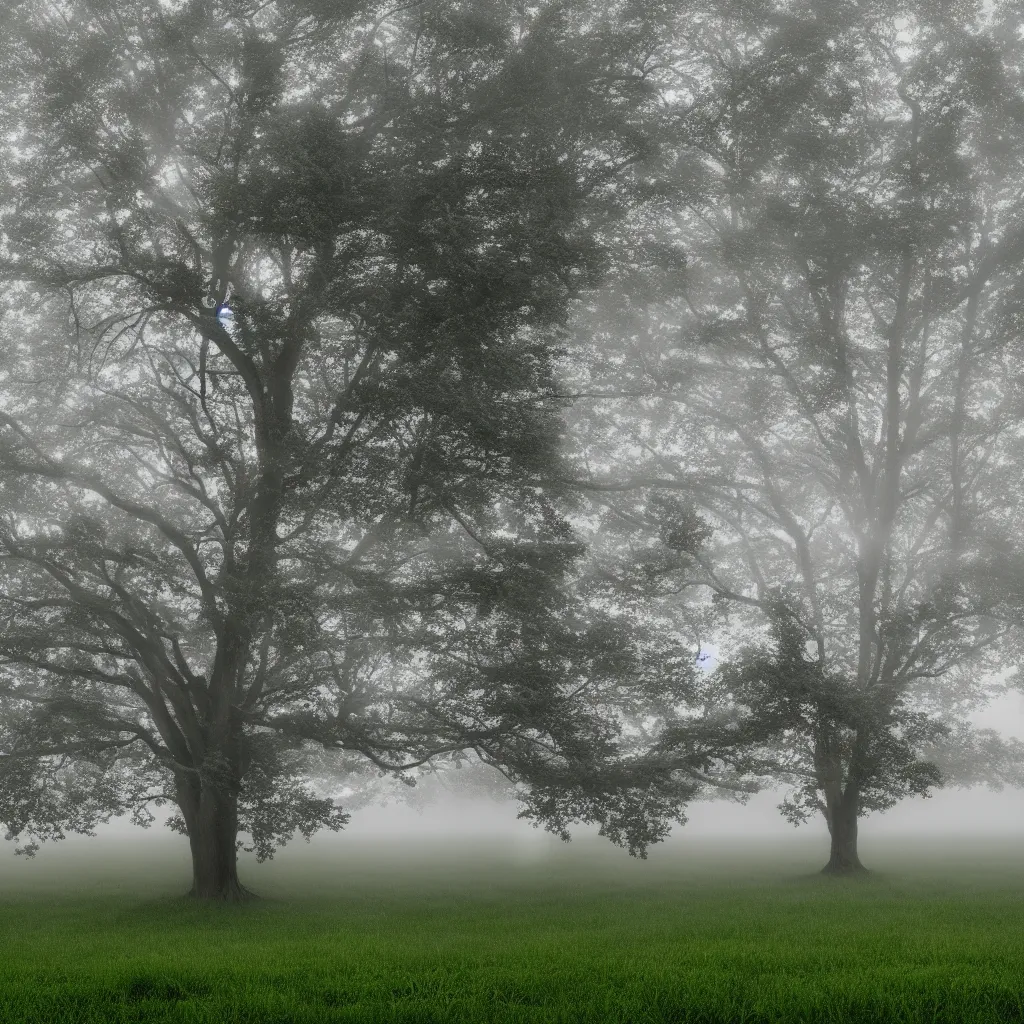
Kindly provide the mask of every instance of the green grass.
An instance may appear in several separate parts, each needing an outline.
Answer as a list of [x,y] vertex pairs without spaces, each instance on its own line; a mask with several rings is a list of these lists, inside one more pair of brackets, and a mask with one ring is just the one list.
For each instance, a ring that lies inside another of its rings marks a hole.
[[0,1022],[318,1022],[693,1022],[731,1024],[778,1021],[943,1022],[1024,1021],[1024,851],[1009,846],[936,851],[933,845],[874,852],[868,879],[832,881],[815,873],[824,855],[819,843],[727,853],[710,848],[637,863],[609,848],[566,847],[542,863],[518,864],[494,850],[437,851],[415,870],[383,852],[287,869],[288,849],[279,853],[270,875],[246,863],[243,880],[271,898],[250,906],[196,907],[175,896],[187,886],[187,874],[155,861],[140,876],[76,878],[61,893],[17,883],[32,876],[34,864],[0,873]]

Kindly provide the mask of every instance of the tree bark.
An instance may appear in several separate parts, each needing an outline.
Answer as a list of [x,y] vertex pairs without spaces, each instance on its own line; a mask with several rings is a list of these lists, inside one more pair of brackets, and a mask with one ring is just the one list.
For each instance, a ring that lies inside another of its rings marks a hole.
[[850,784],[836,801],[828,801],[829,807],[826,815],[831,841],[830,859],[820,873],[835,876],[866,874],[867,870],[860,861],[857,850],[859,799],[859,791]]
[[237,873],[237,793],[226,792],[195,780],[178,783],[179,806],[186,824],[192,857],[193,883],[186,897],[207,901],[232,902],[246,902],[259,899],[258,895],[240,884]]

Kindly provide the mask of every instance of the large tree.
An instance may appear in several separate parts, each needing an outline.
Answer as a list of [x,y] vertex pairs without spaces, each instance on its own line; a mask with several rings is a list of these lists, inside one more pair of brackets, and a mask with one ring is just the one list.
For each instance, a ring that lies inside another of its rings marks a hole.
[[[1022,783],[1022,744],[971,727],[965,716],[1005,688],[984,677],[1010,663],[1021,618],[1018,584],[1005,563],[1019,502],[1020,254],[1024,251],[1022,49],[1016,5],[997,4],[983,22],[979,4],[722,3],[693,14],[674,94],[665,100],[677,110],[650,212],[668,247],[686,251],[673,273],[649,280],[622,273],[580,320],[577,372],[567,382],[577,396],[578,479],[610,521],[666,547],[664,499],[689,499],[714,530],[715,542],[705,555],[657,570],[682,622],[720,630],[723,663],[716,674],[732,697],[736,736],[745,736],[753,774],[795,786],[781,809],[795,824],[820,811],[832,837],[827,873],[863,871],[857,852],[857,819],[944,783]],[[665,750],[688,732],[665,725],[659,739]],[[714,594],[716,606],[701,609],[699,594]]]
[[9,9],[0,51],[5,146],[0,167],[0,274],[6,283],[0,374],[0,815],[14,837],[58,838],[128,810],[144,825],[149,801],[172,800],[192,850],[193,896],[234,900],[250,895],[237,879],[238,832],[249,834],[261,861],[294,832],[341,827],[348,816],[301,784],[312,751],[339,752],[393,773],[469,751],[525,786],[528,814],[561,831],[569,820],[591,820],[636,852],[665,833],[664,818],[701,784],[702,748],[682,760],[697,772],[682,783],[620,733],[624,683],[649,684],[621,618],[577,600],[565,584],[581,551],[549,480],[557,474],[561,420],[551,356],[572,297],[598,284],[605,262],[597,232],[620,213],[616,175],[649,154],[646,74],[666,34],[664,18],[626,4],[459,2],[397,6],[297,0],[119,4],[103,0],[56,2]]

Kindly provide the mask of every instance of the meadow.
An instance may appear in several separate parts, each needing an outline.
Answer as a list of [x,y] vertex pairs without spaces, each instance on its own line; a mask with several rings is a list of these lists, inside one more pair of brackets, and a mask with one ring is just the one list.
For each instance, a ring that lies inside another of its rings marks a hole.
[[255,905],[200,907],[180,898],[189,878],[181,850],[128,847],[115,859],[80,842],[76,873],[16,860],[4,846],[0,874],[0,1022],[207,1022],[219,1024],[318,1024],[322,1022],[407,1022],[413,1024],[582,1022],[748,1024],[784,1021],[943,1024],[1024,1020],[1024,849],[1016,841],[940,840],[862,845],[870,877],[837,881],[817,874],[825,853],[821,836],[785,843],[690,844],[642,863],[598,840],[558,844],[536,858],[515,857],[499,844],[381,842],[317,860],[300,840],[260,867],[243,858],[241,879],[267,898]]

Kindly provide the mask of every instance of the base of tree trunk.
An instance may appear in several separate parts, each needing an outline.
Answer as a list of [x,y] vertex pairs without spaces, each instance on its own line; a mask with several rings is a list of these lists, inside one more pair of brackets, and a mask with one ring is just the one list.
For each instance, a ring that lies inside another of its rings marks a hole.
[[854,863],[846,862],[835,863],[831,861],[822,868],[820,873],[826,875],[835,877],[850,876],[863,876],[869,873],[868,869],[858,862]]
[[260,896],[237,882],[232,882],[223,888],[208,894],[199,894],[194,884],[184,898],[206,902],[245,903],[261,900]]

